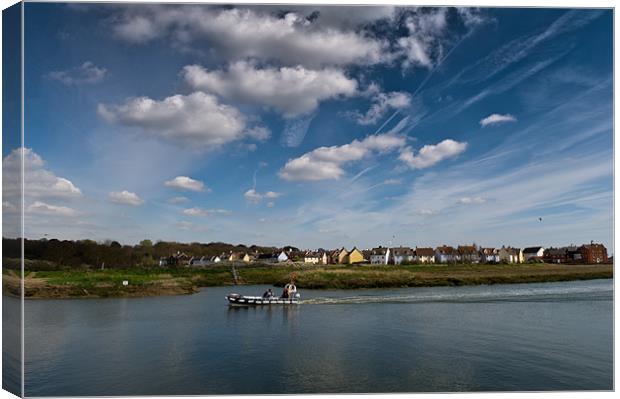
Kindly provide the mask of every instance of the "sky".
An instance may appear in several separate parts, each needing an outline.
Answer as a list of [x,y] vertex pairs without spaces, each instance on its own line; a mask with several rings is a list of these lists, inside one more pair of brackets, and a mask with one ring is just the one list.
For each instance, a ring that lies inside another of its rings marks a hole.
[[17,173],[22,152],[26,171],[24,209],[26,238],[117,240],[130,245],[144,239],[189,242],[221,242],[313,248],[370,247],[381,245],[431,246],[475,243],[484,246],[552,246],[601,242],[611,250],[613,233],[613,126],[612,11],[603,9],[437,8],[310,6],[250,6],[79,4],[25,3],[25,150],[3,145],[4,235],[9,236],[19,209]]

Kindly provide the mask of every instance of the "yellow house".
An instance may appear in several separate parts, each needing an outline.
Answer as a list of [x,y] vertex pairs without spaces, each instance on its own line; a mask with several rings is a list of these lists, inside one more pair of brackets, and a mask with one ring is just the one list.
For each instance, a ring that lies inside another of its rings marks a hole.
[[354,247],[348,255],[348,263],[351,264],[360,263],[364,262],[364,258],[362,253],[355,247]]
[[343,247],[340,251],[338,255],[338,263],[341,264],[349,263],[349,252]]
[[246,262],[252,262],[254,260],[252,256],[247,253],[246,253],[243,258],[243,261]]

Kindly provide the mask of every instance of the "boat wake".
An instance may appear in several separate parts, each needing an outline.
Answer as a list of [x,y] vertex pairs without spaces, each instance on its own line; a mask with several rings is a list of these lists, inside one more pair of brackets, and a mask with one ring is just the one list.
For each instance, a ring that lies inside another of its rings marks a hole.
[[549,302],[572,301],[600,301],[613,299],[613,289],[609,287],[592,287],[559,287],[547,288],[543,287],[529,288],[517,288],[499,291],[491,288],[488,292],[474,292],[416,293],[401,295],[362,295],[346,297],[324,297],[305,299],[299,303],[311,305],[346,304],[393,303],[421,303],[444,302],[448,303],[503,302]]

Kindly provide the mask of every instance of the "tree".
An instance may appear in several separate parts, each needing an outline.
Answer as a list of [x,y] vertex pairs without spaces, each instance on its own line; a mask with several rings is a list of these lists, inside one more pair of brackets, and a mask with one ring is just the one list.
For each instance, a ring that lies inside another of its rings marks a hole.
[[140,241],[139,245],[143,247],[152,247],[153,245],[152,241],[149,239],[145,239],[141,241]]

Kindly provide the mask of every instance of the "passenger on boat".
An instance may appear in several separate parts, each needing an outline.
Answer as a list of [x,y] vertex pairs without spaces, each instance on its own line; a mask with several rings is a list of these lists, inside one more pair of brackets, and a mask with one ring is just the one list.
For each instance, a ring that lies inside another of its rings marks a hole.
[[288,283],[288,288],[287,290],[288,298],[294,298],[297,291],[296,287],[292,281],[289,285]]
[[283,292],[281,296],[281,298],[285,299],[288,298],[288,293],[289,289],[288,291],[289,284],[286,284],[284,288]]
[[275,295],[274,294],[270,287],[263,295],[262,297],[265,299],[271,298]]

